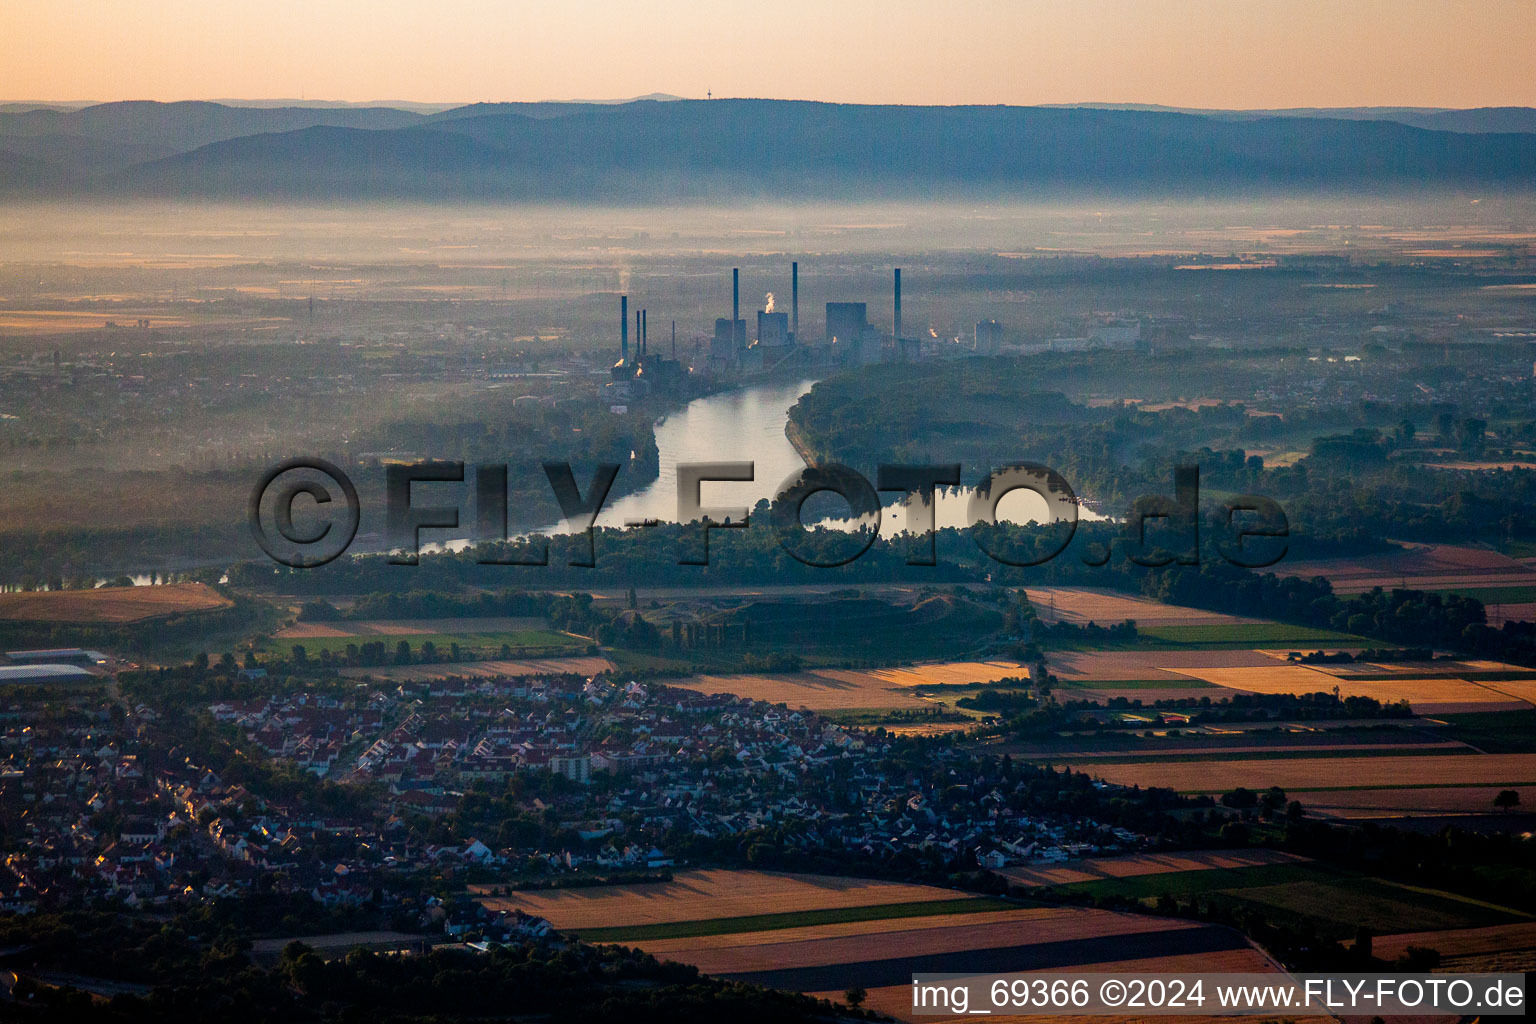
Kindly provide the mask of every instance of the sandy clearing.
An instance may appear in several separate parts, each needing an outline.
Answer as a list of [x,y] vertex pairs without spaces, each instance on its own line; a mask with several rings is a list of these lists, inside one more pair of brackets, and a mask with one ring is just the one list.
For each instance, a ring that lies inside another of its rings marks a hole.
[[[837,908],[956,899],[967,894],[937,887],[826,876],[746,871],[706,870],[678,872],[672,882],[635,885],[521,892],[483,900],[489,908],[517,908],[547,919],[557,928],[566,929],[619,927]],[[719,936],[695,941],[716,944]]]
[[[1141,762],[1092,765],[1092,773],[1109,781],[1126,785],[1161,786],[1184,792],[1223,792],[1239,786],[1257,789],[1277,785],[1286,790],[1354,788],[1397,789],[1422,785],[1453,786],[1518,786],[1536,784],[1536,754],[1467,755],[1463,756],[1320,758],[1234,760],[1218,764],[1211,762]],[[1318,800],[1298,793],[1304,805]]]
[[429,665],[395,666],[344,669],[340,674],[353,678],[368,676],[378,679],[391,679],[405,681],[417,681],[453,677],[476,678],[542,676],[572,674],[587,676],[614,670],[613,664],[605,658],[596,656],[575,656],[554,658],[518,660],[497,660]]
[[1029,886],[1058,885],[1186,871],[1245,867],[1285,863],[1301,863],[1309,859],[1278,851],[1255,849],[1232,851],[1186,851],[1166,853],[1153,853],[1104,858],[1091,858],[1059,865],[1023,866],[1005,869],[998,873],[1019,884]]
[[232,606],[232,602],[207,585],[198,582],[137,587],[105,587],[88,590],[41,591],[0,594],[0,620],[33,622],[86,623],[130,623],[173,615],[211,611]]

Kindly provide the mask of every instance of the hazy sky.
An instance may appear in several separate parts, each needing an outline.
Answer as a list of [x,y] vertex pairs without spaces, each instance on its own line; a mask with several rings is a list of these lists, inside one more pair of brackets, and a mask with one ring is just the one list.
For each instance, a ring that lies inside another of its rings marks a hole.
[[0,99],[192,99],[225,97],[366,100],[473,101],[624,97],[652,92],[905,103],[1140,102],[1202,107],[1536,105],[1536,0],[949,0],[921,3],[904,0],[539,0],[150,0],[0,0]]

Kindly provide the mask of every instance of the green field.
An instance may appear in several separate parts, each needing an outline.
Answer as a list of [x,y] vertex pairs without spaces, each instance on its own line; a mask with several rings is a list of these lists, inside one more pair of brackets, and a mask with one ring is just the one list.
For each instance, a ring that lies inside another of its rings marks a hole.
[[1449,725],[1438,731],[1447,738],[1457,740],[1476,747],[1488,753],[1526,753],[1536,749],[1536,709],[1514,711],[1486,712],[1437,716]]
[[1175,689],[1179,690],[1200,689],[1225,689],[1216,684],[1193,678],[1180,679],[1122,680],[1101,681],[1093,680],[1062,680],[1057,683],[1057,688],[1104,690],[1154,690]]
[[1439,590],[1434,592],[1444,595],[1452,594],[1475,599],[1486,605],[1510,603],[1536,603],[1536,585],[1506,585],[1504,586],[1474,587]]
[[1286,884],[1305,881],[1330,880],[1341,876],[1330,869],[1313,863],[1284,863],[1244,867],[1200,869],[1078,883],[1057,887],[1054,891],[1099,897],[1116,896],[1132,899],[1154,898],[1164,894],[1186,896],[1229,889]]
[[1379,933],[1484,927],[1530,920],[1528,916],[1513,910],[1435,890],[1400,885],[1381,879],[1360,876],[1334,883],[1306,880],[1225,891],[1225,896],[1322,923],[1338,937],[1348,937],[1361,925]]
[[723,918],[582,930],[578,934],[583,941],[594,943],[613,943],[734,934],[851,922],[924,917],[1014,909],[1025,904],[987,897],[975,897],[933,901],[902,903]]
[[[639,672],[643,671],[678,675],[752,673],[769,671],[759,665],[748,665],[744,659],[748,655],[767,659],[773,652],[771,648],[755,645],[745,648],[693,648],[679,651],[666,641],[659,653],[616,648],[605,648],[604,653],[621,671]],[[845,659],[805,652],[793,652],[799,656],[802,668],[840,667],[847,663]]]
[[1349,938],[1362,925],[1380,933],[1478,927],[1530,920],[1521,912],[1441,891],[1403,885],[1375,877],[1355,875],[1314,862],[1189,871],[1080,883],[1052,890],[1058,892],[1149,901],[1165,895],[1228,905],[1259,906],[1267,916],[1295,923],[1309,921],[1331,938]]
[[1372,646],[1372,641],[1353,635],[1309,627],[1282,623],[1261,622],[1199,625],[1170,625],[1141,628],[1140,635],[1146,646],[1253,649],[1258,648],[1314,649],[1333,646]]
[[295,646],[303,647],[307,656],[316,657],[326,650],[335,655],[345,653],[349,646],[361,647],[365,643],[382,642],[391,656],[400,642],[405,642],[417,653],[426,642],[432,643],[440,654],[446,654],[453,644],[458,644],[462,651],[480,654],[498,654],[504,645],[511,648],[514,656],[528,656],[534,654],[569,654],[584,650],[591,642],[553,630],[525,629],[482,633],[459,632],[455,633],[400,635],[373,635],[330,637],[270,638],[263,645],[264,649],[287,655]]

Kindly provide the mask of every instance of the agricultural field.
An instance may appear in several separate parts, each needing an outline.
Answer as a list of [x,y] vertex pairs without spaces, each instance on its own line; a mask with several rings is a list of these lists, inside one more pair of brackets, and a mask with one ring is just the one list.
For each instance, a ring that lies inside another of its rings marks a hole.
[[1088,588],[1048,587],[1026,589],[1029,600],[1042,620],[1049,622],[1067,622],[1083,626],[1090,621],[1106,627],[1129,619],[1136,622],[1139,628],[1179,625],[1230,625],[1250,623],[1255,620],[1133,597],[1111,591]]
[[1336,593],[1347,595],[1363,592],[1377,586],[1387,589],[1403,587],[1426,590],[1463,592],[1483,588],[1512,586],[1525,587],[1536,586],[1536,568],[1494,551],[1450,545],[1405,544],[1401,550],[1380,555],[1301,561],[1282,560],[1272,570],[1281,575],[1306,577],[1323,576],[1329,579]]
[[305,640],[319,638],[359,637],[374,638],[385,636],[408,638],[438,634],[480,634],[548,630],[548,623],[544,619],[521,617],[480,617],[397,620],[372,620],[325,622],[298,622],[275,633],[277,639]]
[[1343,820],[1398,819],[1409,817],[1443,817],[1492,814],[1497,812],[1494,800],[1503,790],[1514,789],[1522,801],[1517,809],[1523,809],[1527,815],[1536,807],[1536,787],[1494,786],[1437,786],[1425,788],[1344,790],[1316,792],[1299,796],[1310,813]]
[[138,331],[137,322],[146,319],[151,329],[172,329],[192,326],[209,327],[228,327],[284,322],[287,318],[202,315],[194,317],[167,314],[151,308],[127,306],[112,309],[108,312],[84,309],[3,310],[0,314],[0,336],[20,336],[29,337],[117,329],[123,331]]
[[1016,661],[944,662],[900,668],[856,670],[846,669],[815,669],[797,673],[701,675],[666,681],[667,685],[707,693],[727,693],[817,711],[864,709],[932,709],[935,705],[920,693],[924,686],[962,686],[1027,675],[1027,669]]
[[1273,850],[1254,849],[1248,850],[1188,851],[1164,853],[1149,853],[1080,860],[1051,865],[1011,867],[998,872],[1016,884],[1028,886],[1053,886],[1181,872],[1215,869],[1228,869],[1276,864],[1305,863],[1305,858]]
[[1132,707],[1111,713],[1126,728],[1086,733],[1067,733],[1051,739],[1007,740],[990,744],[988,750],[1055,764],[1086,765],[1156,759],[1160,761],[1215,761],[1290,757],[1311,758],[1344,756],[1429,755],[1477,754],[1484,751],[1436,723],[1413,719],[1351,723],[1347,721],[1222,723],[1187,725],[1176,712]]
[[187,317],[166,315],[157,311],[131,309],[115,310],[108,314],[92,310],[6,310],[0,314],[0,336],[12,335],[33,336],[103,329],[113,325],[127,329],[146,317],[151,328],[159,329],[189,326]]
[[912,1019],[910,979],[913,972],[1027,972],[1065,969],[1122,972],[1221,970],[1266,973],[1275,967],[1235,931],[1193,922],[1085,909],[1054,908],[1019,908],[984,914],[959,914],[910,920],[854,922],[799,929],[637,943],[658,958],[691,964],[714,975],[837,998],[853,984],[868,990],[867,1006],[903,1019]]
[[1223,890],[1226,897],[1271,908],[1281,917],[1290,916],[1324,923],[1324,932],[1337,940],[1350,937],[1361,925],[1375,932],[1406,928],[1425,931],[1488,926],[1530,920],[1529,915],[1495,905],[1447,893],[1367,877],[1312,880],[1289,878],[1282,882]]
[[1373,940],[1373,953],[1384,958],[1394,958],[1402,955],[1411,946],[1434,948],[1447,958],[1465,957],[1521,951],[1531,955],[1527,959],[1536,960],[1536,921],[1476,928],[1445,930],[1434,932],[1403,932],[1380,935]]
[[264,647],[285,654],[295,646],[302,646],[310,657],[327,651],[334,655],[368,642],[384,642],[389,653],[401,642],[406,642],[416,653],[429,642],[444,656],[455,644],[463,651],[478,655],[495,654],[508,647],[514,655],[554,656],[586,650],[592,641],[549,629],[518,629],[502,631],[478,632],[463,631],[459,632],[440,631],[409,634],[357,634],[302,637],[273,637]]
[[1461,678],[1480,682],[1519,679],[1536,679],[1536,669],[1496,661],[1477,659],[1437,659],[1433,661],[1399,662],[1360,662],[1307,665],[1313,670],[1344,678],[1378,680],[1411,676],[1421,678]]
[[778,915],[895,906],[904,910],[922,902],[947,904],[970,899],[952,890],[931,886],[826,876],[748,871],[703,870],[678,872],[672,881],[569,889],[524,891],[482,900],[489,908],[516,908],[549,920],[556,928],[584,933],[593,928],[612,934],[643,927],[740,919],[749,921]]
[[1139,684],[1157,680],[1172,681],[1184,686],[1191,686],[1191,676],[1184,669],[1203,668],[1269,667],[1277,664],[1274,657],[1257,650],[1195,650],[1173,651],[1130,650],[1059,651],[1052,649],[1050,656],[1050,670],[1065,684],[1102,684],[1123,681],[1133,681]]
[[154,586],[105,587],[88,590],[37,591],[0,594],[0,621],[39,623],[116,625],[142,622],[177,615],[184,615],[229,608],[233,603],[211,587],[200,583],[181,583]]
[[[912,972],[1091,970],[1129,972],[1217,970],[1268,973],[1275,965],[1236,931],[1197,922],[1071,907],[1047,907],[966,895],[936,887],[822,876],[721,870],[680,872],[672,882],[480,896],[487,907],[518,907],[595,941],[622,941],[663,959],[689,964],[713,975],[841,999],[848,987],[859,986],[869,991],[867,1006],[908,1020]],[[1200,862],[1247,856],[1190,854]]]
[[1321,647],[1355,647],[1370,646],[1371,642],[1365,638],[1318,628],[1274,622],[1238,622],[1210,624],[1176,624],[1150,627],[1140,630],[1139,642],[1146,647],[1169,649],[1185,648],[1220,649],[1234,649],[1282,647],[1292,649],[1313,649]]
[[1243,864],[1246,855],[1259,851],[1242,851],[1183,870],[1158,871],[1065,882],[1054,889],[1064,894],[1125,898],[1149,903],[1165,895],[1181,898],[1197,896],[1218,904],[1244,903],[1262,906],[1268,916],[1314,922],[1324,934],[1336,939],[1349,939],[1360,924],[1378,932],[1409,929],[1419,931],[1480,927],[1530,921],[1530,915],[1480,900],[1345,871],[1300,858],[1270,859]]
[[1147,743],[1158,745],[1140,750],[1052,750],[1037,752],[1017,748],[1015,756],[1029,756],[1054,765],[1089,766],[1122,762],[1143,758],[1155,758],[1162,763],[1201,762],[1208,764],[1235,761],[1293,758],[1316,759],[1329,757],[1384,756],[1408,757],[1468,754],[1477,753],[1463,744],[1451,742],[1396,742],[1390,740],[1374,743],[1321,742],[1288,744],[1282,740],[1254,746],[1209,746],[1185,742],[1186,736],[1171,736],[1162,730],[1155,730]]
[[1221,793],[1239,786],[1256,789],[1278,786],[1309,804],[1308,792],[1483,786],[1514,788],[1536,786],[1536,754],[1469,754],[1458,756],[1419,757],[1385,756],[1233,760],[1216,770],[1207,762],[1185,762],[1161,760],[1102,764],[1094,768],[1094,774],[1118,784],[1164,787],[1187,793]]
[[516,677],[570,674],[588,676],[613,670],[613,664],[603,656],[578,656],[429,664],[423,665],[371,667],[341,669],[341,675],[352,678],[367,677],[381,680],[420,681],[453,677],[472,678]]
[[1469,744],[1486,753],[1520,753],[1536,750],[1536,708],[1514,712],[1490,712],[1444,716],[1436,721],[1439,731],[1447,737]]
[[704,620],[732,632],[749,627],[754,648],[839,659],[854,657],[873,660],[930,659],[961,653],[1002,627],[1003,617],[995,605],[952,594],[929,594],[903,600],[834,596],[828,600],[760,600],[707,613]]
[[1506,622],[1525,622],[1536,621],[1536,602],[1507,603],[1494,602],[1485,604],[1485,615],[1489,626],[1500,627]]
[[1536,681],[1478,682],[1460,678],[1421,678],[1394,675],[1388,679],[1365,679],[1323,672],[1309,666],[1278,663],[1266,667],[1192,668],[1175,670],[1193,678],[1240,692],[1274,694],[1305,694],[1338,690],[1341,696],[1364,696],[1389,704],[1405,700],[1420,714],[1445,714],[1466,711],[1527,708],[1531,698],[1536,697]]

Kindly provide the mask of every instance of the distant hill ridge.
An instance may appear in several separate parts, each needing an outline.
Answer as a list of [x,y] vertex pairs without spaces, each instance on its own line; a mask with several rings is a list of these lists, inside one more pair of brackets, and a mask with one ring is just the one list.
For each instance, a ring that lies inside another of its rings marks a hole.
[[1531,188],[1536,185],[1536,109],[1511,108],[1457,111],[1394,109],[1378,120],[1370,108],[1330,111],[1178,111],[1099,105],[1060,107],[954,106],[872,106],[772,100],[646,99],[617,103],[480,103],[432,113],[373,106],[238,107],[208,102],[129,102],[0,113],[0,161],[6,194],[317,199],[378,198],[669,202],[738,198],[785,199],[925,196],[1022,196],[1064,192],[1164,195],[1267,191]]

